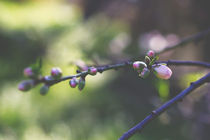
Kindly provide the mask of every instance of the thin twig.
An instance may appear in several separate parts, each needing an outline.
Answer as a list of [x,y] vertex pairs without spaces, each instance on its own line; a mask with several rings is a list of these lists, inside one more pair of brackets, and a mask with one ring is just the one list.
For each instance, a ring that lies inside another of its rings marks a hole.
[[169,67],[170,65],[183,66],[197,66],[206,68],[210,68],[210,63],[206,62],[194,61],[183,61],[173,60],[169,60],[167,61],[158,61],[155,63],[166,63]]
[[161,106],[157,109],[151,112],[151,114],[149,115],[143,120],[135,126],[129,130],[125,133],[124,133],[122,137],[119,138],[119,140],[127,140],[136,133],[139,132],[141,132],[144,127],[148,124],[154,119],[156,118],[162,113],[171,107],[176,103],[181,100],[187,95],[197,88],[206,83],[210,82],[210,73],[209,73],[205,75],[205,76],[200,79],[196,81],[191,83],[189,87],[184,90],[176,96]]
[[[186,66],[198,66],[208,68],[210,68],[210,63],[197,61],[181,61],[173,60],[170,60],[166,61],[157,61],[156,64],[161,63],[166,63],[167,65]],[[133,62],[131,61],[127,61],[123,62],[115,64],[100,66],[97,67],[97,71],[101,73],[108,70],[115,69],[123,68],[129,66],[133,64]],[[42,82],[47,84],[51,86],[62,81],[68,80],[73,78],[76,77],[84,77],[88,75],[89,74],[88,71],[83,71],[83,72],[73,75],[62,77],[61,79],[57,80],[49,80],[47,81],[43,79],[42,80],[37,82],[37,83],[41,83]]]
[[210,28],[206,30],[190,36],[183,39],[179,42],[174,45],[164,47],[166,48],[162,50],[158,52],[155,53],[158,55],[161,53],[163,53],[179,47],[181,47],[186,44],[192,42],[199,41],[201,39],[210,35]]
[[[37,81],[37,84],[42,82],[50,86],[60,82],[63,81],[71,79],[75,77],[84,77],[88,75],[89,73],[87,69],[86,71],[82,71],[82,72],[77,74],[63,77],[61,79],[57,80],[53,79],[54,80],[48,80],[42,79],[39,81]],[[127,66],[132,65],[132,62],[128,61],[124,61],[126,62],[123,62],[115,64],[100,66],[97,67],[97,71],[101,73],[108,70],[122,68]]]

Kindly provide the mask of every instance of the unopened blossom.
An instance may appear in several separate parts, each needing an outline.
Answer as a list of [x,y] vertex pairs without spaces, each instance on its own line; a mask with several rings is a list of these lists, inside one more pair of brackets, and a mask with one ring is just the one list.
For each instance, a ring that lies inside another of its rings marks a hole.
[[60,79],[62,75],[62,71],[59,67],[55,67],[51,69],[51,76],[56,79]]
[[88,70],[90,75],[96,75],[97,71],[97,68],[94,67],[90,67],[89,70]]
[[18,86],[18,89],[22,91],[27,91],[33,87],[34,83],[34,81],[32,80],[24,80],[26,81],[22,81]]
[[34,73],[31,67],[26,67],[28,68],[25,68],[23,72],[26,77],[33,77],[34,75]]
[[74,78],[69,81],[69,85],[73,88],[75,88],[77,86],[78,82],[76,78]]
[[143,62],[141,61],[135,61],[133,64],[133,68],[136,70],[141,70],[146,67],[148,66]]
[[147,52],[147,56],[150,56],[148,57],[153,58],[155,56],[155,52],[151,50]]
[[165,65],[160,64],[160,65],[154,67],[155,74],[158,78],[165,79],[169,79],[171,77],[172,73],[171,69]]
[[42,95],[46,95],[49,90],[49,86],[47,85],[45,85],[41,87],[40,90],[40,94]]

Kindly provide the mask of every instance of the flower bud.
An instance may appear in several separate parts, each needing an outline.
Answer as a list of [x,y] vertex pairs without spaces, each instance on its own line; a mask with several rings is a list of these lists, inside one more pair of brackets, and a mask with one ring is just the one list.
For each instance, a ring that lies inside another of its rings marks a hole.
[[26,77],[33,77],[34,75],[34,73],[31,67],[26,67],[28,68],[25,68],[23,72]]
[[54,68],[52,68],[51,71],[51,76],[56,79],[60,79],[62,75],[62,70],[60,68],[56,67]]
[[18,89],[22,91],[26,91],[30,90],[33,86],[34,85],[34,81],[32,80],[24,80],[26,81],[22,81],[18,86]]
[[139,75],[141,78],[145,78],[150,74],[150,70],[148,68],[144,68],[140,74]]
[[82,77],[80,77],[78,85],[78,89],[81,91],[85,86],[85,79]]
[[41,87],[40,90],[40,94],[42,95],[46,95],[49,90],[49,86],[47,85],[45,85]]
[[143,62],[141,61],[135,61],[133,64],[133,68],[136,70],[140,70],[140,71],[144,68],[148,66]]
[[165,65],[159,65],[154,67],[155,74],[158,78],[165,79],[169,79],[171,77],[172,73],[171,69]]
[[146,56],[145,57],[145,63],[148,65],[151,61],[150,57]]
[[93,67],[90,67],[88,70],[89,74],[92,75],[96,75],[97,71],[97,68]]
[[151,50],[147,52],[147,56],[150,56],[148,57],[153,58],[155,56],[155,52]]
[[69,81],[69,85],[73,88],[75,88],[77,86],[78,82],[79,81],[75,78],[77,77],[75,77]]

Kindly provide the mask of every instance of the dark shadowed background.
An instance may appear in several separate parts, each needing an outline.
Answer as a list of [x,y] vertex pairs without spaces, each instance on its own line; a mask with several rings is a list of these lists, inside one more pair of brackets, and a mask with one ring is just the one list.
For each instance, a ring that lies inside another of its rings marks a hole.
[[[88,76],[86,88],[82,92],[70,88],[67,81],[54,85],[46,96],[41,96],[37,87],[25,93],[18,91],[17,87],[19,82],[24,79],[23,69],[31,64],[35,63],[41,57],[43,61],[42,74],[49,75],[51,67],[58,66],[63,70],[64,75],[75,74],[76,68],[74,64],[83,61],[87,64],[92,65],[115,63],[140,56],[150,49],[158,51],[181,40],[182,38],[206,29],[210,27],[210,15],[209,0],[164,0],[160,1],[154,0],[42,0],[1,0],[0,5],[0,140],[114,140],[118,139],[124,132],[140,121],[148,114],[167,100],[173,97],[189,85],[189,83],[198,79],[210,70],[194,67],[171,67],[174,76],[169,80],[159,80],[152,74],[146,79],[142,80],[132,68],[120,69],[116,71],[112,70],[94,76]],[[179,103],[164,113],[145,128],[141,134],[137,134],[130,140],[205,140],[210,138],[210,86],[206,85],[198,89]],[[182,48],[177,49],[160,55],[160,60],[174,59],[179,60],[194,60],[210,62],[210,42],[209,37],[199,42],[191,43]]]

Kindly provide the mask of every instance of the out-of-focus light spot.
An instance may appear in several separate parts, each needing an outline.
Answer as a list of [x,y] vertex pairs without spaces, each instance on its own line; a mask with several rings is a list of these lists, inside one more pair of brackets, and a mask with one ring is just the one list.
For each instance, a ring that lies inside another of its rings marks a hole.
[[61,26],[68,25],[72,25],[72,22],[68,22],[71,20],[76,19],[79,17],[79,12],[76,8],[71,5],[67,5],[62,3],[54,2],[28,2],[30,3],[20,5],[12,3],[0,2],[0,10],[1,8],[0,17],[0,25],[7,29],[25,29],[29,28],[44,29],[51,26],[57,25]]
[[145,51],[149,50],[150,49],[156,51],[160,51],[171,45],[172,45],[176,44],[179,40],[180,39],[176,36],[178,35],[173,34],[169,34],[165,36],[160,33],[161,32],[155,31],[153,31],[142,35],[139,40],[139,47]]
[[154,36],[149,40],[149,48],[155,51],[159,51],[165,48],[168,44],[167,40],[165,39],[166,38],[159,34]]
[[114,54],[121,54],[122,52],[127,46],[130,42],[130,36],[128,34],[124,33],[121,33],[113,39],[110,43],[109,48],[110,46],[110,52]]
[[170,117],[165,111],[164,113],[160,115],[159,119],[161,122],[161,123],[166,125],[170,123]]
[[168,43],[168,45],[174,45],[180,41],[178,40],[180,40],[178,36],[174,34],[168,34],[166,37],[166,39]]

